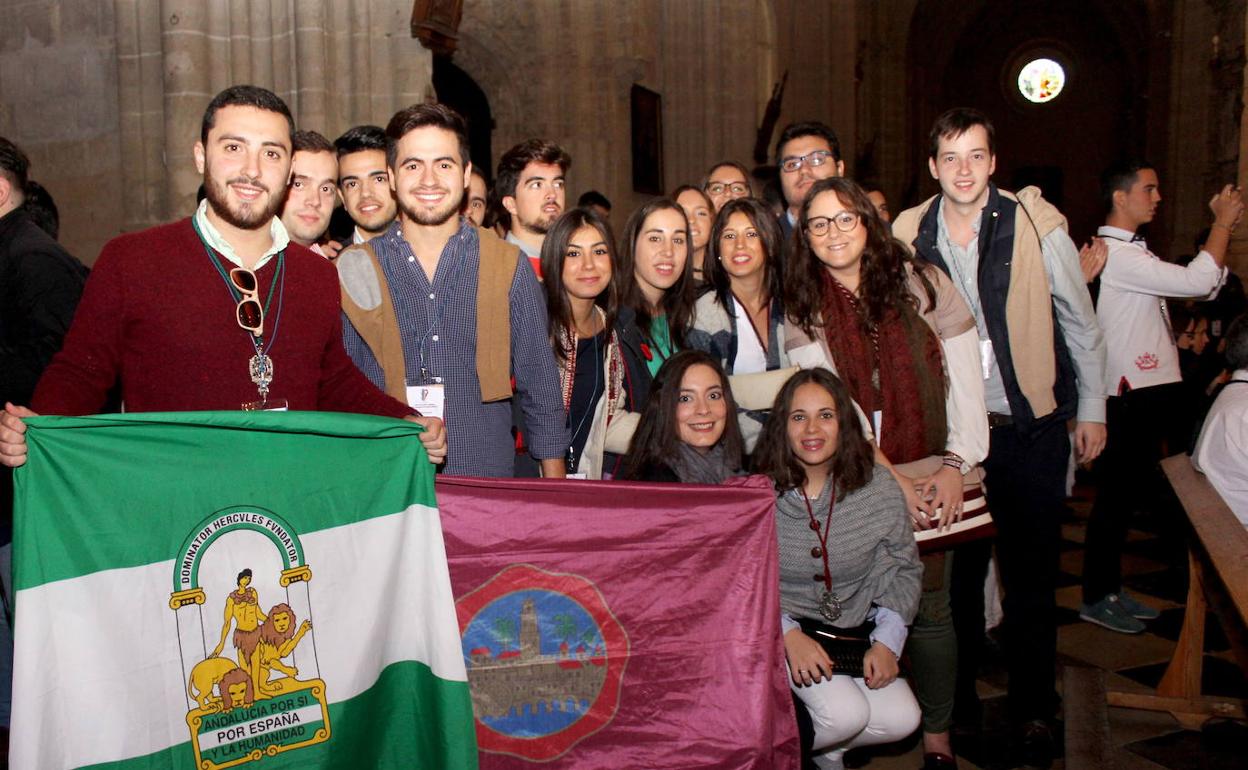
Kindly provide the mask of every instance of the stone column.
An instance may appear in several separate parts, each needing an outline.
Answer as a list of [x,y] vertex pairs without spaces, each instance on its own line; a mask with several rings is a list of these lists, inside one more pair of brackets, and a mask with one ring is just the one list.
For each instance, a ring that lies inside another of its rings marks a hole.
[[[1239,119],[1240,132],[1238,161],[1237,184],[1248,194],[1248,109],[1242,109],[1243,104],[1248,104],[1248,64],[1246,62],[1242,86],[1241,111]],[[1231,237],[1228,255],[1228,264],[1243,280],[1248,281],[1248,222],[1242,222]],[[1248,13],[1246,13],[1244,23],[1245,44],[1248,48]]]
[[122,231],[144,229],[167,219],[165,185],[163,73],[160,28],[160,0],[115,0],[114,13],[118,68],[118,93],[122,188],[124,218],[119,224]]

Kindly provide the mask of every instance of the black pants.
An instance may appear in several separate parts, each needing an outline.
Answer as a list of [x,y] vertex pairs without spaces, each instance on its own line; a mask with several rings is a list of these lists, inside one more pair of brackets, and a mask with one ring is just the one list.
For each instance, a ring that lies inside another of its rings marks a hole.
[[[1059,703],[1055,688],[1056,662],[1056,591],[1060,537],[1060,517],[1065,498],[1065,483],[1070,444],[1064,422],[1057,421],[1024,435],[1013,425],[991,428],[989,455],[984,462],[986,498],[998,529],[997,543],[998,567],[1003,586],[1003,645],[1009,679],[1007,701],[1010,720],[1017,723],[1054,717]],[[975,667],[980,658],[984,633],[983,587],[990,548],[982,541],[959,549],[954,561],[952,585],[954,618],[959,642],[959,711],[969,713],[978,702],[974,693]]]
[[1173,443],[1176,452],[1184,449],[1179,438],[1185,393],[1180,382],[1135,390],[1107,399],[1107,445],[1097,464],[1097,491],[1087,530],[1083,572],[1083,603],[1092,604],[1121,591],[1121,556],[1131,518],[1136,511],[1152,510],[1166,516],[1172,496],[1158,465]]

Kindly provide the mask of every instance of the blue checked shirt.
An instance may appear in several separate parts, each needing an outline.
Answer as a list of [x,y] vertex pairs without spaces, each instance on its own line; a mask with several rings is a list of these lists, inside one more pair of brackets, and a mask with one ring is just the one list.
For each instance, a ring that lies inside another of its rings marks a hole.
[[[476,368],[476,323],[479,241],[476,229],[461,218],[459,231],[446,242],[431,284],[396,222],[385,233],[371,240],[389,286],[403,345],[407,385],[422,384],[422,357],[432,381],[446,385],[445,420],[449,453],[444,470],[448,474],[496,477],[512,477],[515,454],[510,401],[482,403]],[[509,292],[512,372],[527,430],[526,443],[532,456],[538,459],[564,458],[569,440],[556,363],[548,339],[548,320],[543,294],[527,259],[518,255],[514,278]],[[359,368],[377,386],[384,389],[384,373],[374,354],[343,314],[344,347]]]

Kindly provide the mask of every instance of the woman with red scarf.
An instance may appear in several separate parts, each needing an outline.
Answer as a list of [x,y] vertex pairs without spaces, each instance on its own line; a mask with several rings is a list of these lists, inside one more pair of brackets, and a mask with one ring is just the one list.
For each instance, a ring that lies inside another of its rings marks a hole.
[[[964,474],[975,470],[988,450],[988,430],[975,319],[943,272],[915,262],[901,242],[893,239],[864,190],[848,179],[832,178],[819,181],[807,193],[793,237],[786,307],[792,325],[785,344],[791,361],[804,367],[824,366],[838,373],[874,428],[876,443],[904,491],[915,528],[948,527],[961,517]],[[954,767],[948,732],[952,722],[956,644],[949,609],[947,560],[938,554],[925,560],[924,594],[909,642],[916,692],[923,712],[925,768]]]

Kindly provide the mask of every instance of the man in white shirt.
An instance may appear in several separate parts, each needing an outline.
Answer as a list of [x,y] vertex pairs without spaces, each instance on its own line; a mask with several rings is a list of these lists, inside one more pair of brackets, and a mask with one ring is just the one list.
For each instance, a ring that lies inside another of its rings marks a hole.
[[1225,356],[1229,367],[1234,373],[1214,402],[1207,416],[1192,457],[1193,465],[1205,475],[1242,524],[1248,528],[1248,316],[1240,316],[1230,327],[1227,334]]
[[1141,621],[1156,618],[1160,613],[1123,592],[1121,584],[1121,553],[1132,512],[1153,506],[1161,479],[1156,466],[1166,451],[1167,439],[1175,435],[1170,418],[1180,413],[1174,406],[1183,396],[1178,354],[1166,306],[1166,297],[1212,299],[1224,283],[1226,243],[1244,208],[1238,189],[1228,185],[1209,202],[1214,216],[1211,235],[1202,251],[1186,268],[1163,261],[1150,251],[1136,230],[1153,219],[1160,199],[1157,171],[1141,160],[1116,163],[1101,175],[1101,192],[1109,212],[1097,235],[1108,245],[1108,260],[1102,273],[1097,315],[1107,343],[1106,392],[1109,441],[1099,464],[1097,496],[1088,525],[1083,576],[1082,619],[1121,633],[1140,633],[1145,627]]
[[338,158],[338,183],[345,210],[355,224],[350,243],[355,244],[363,243],[385,232],[397,215],[397,203],[392,191],[386,164],[386,138],[383,128],[372,125],[360,125],[349,129],[336,139],[334,143]]

